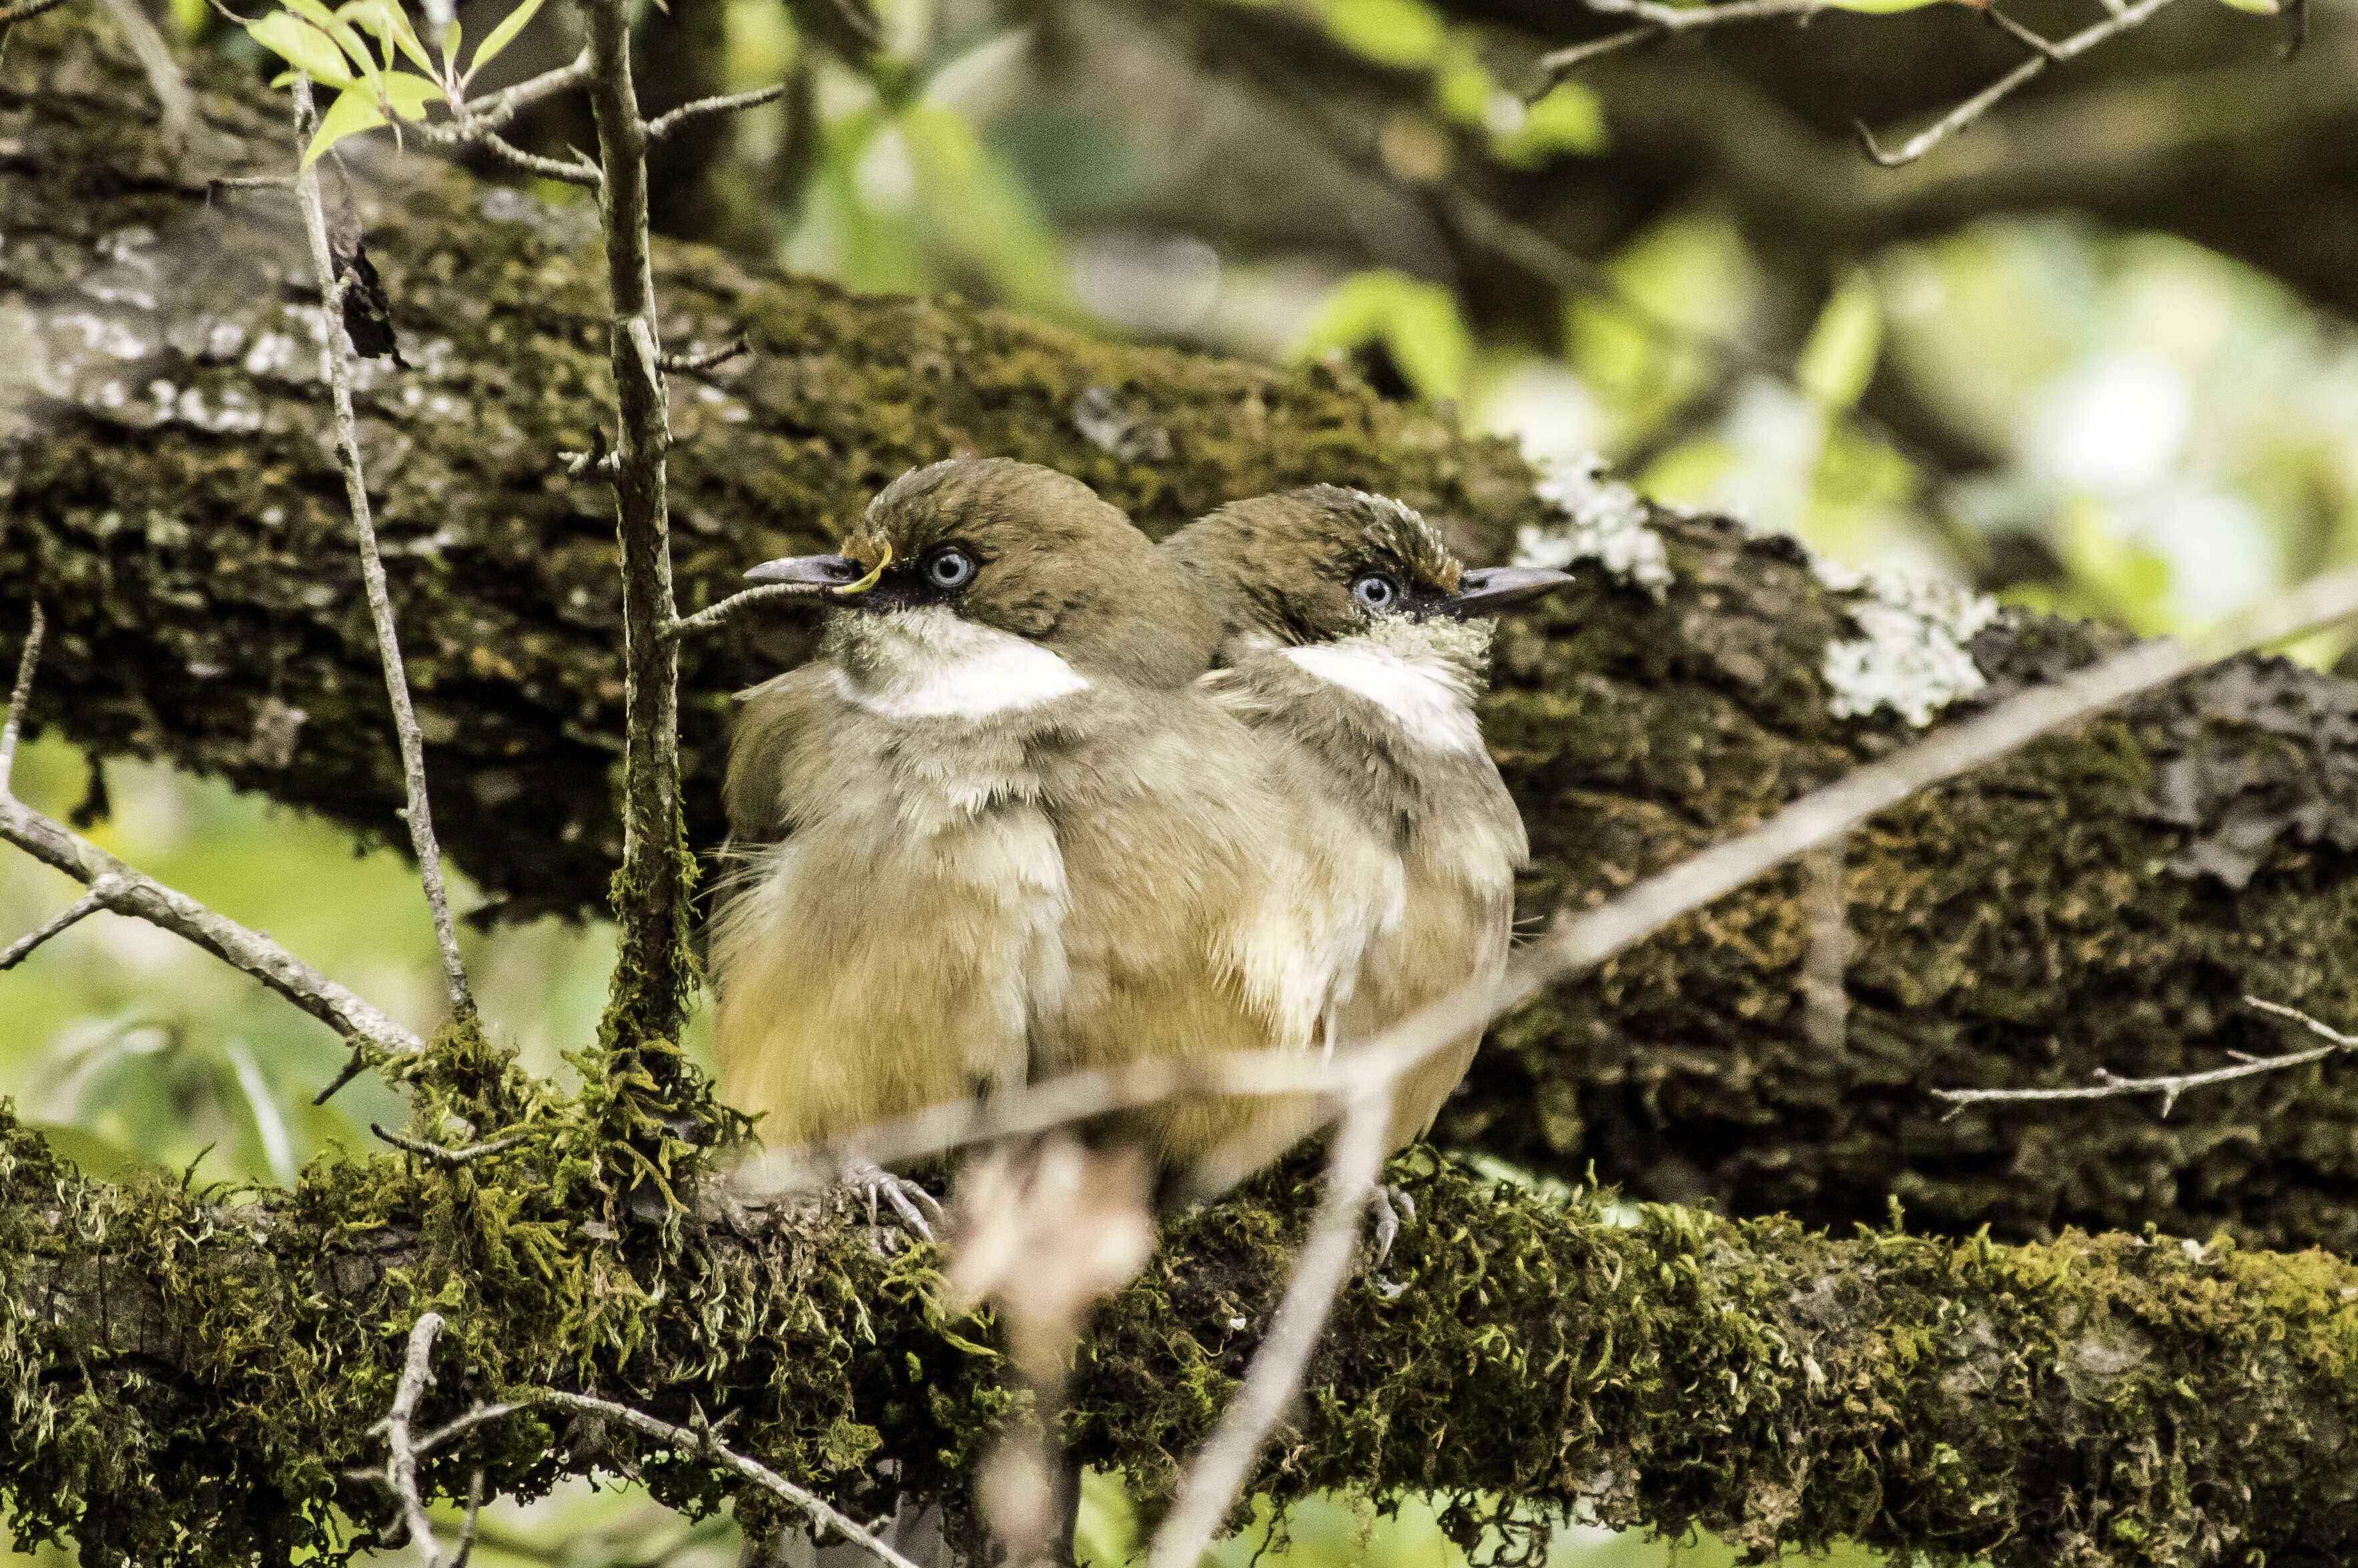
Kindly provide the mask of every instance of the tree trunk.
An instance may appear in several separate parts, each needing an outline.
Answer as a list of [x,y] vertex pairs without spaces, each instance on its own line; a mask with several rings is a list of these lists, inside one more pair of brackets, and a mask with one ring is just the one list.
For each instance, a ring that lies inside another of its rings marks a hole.
[[[1761,884],[1510,1021],[1442,1120],[1444,1141],[1569,1176],[1593,1164],[1641,1195],[1834,1223],[1880,1220],[1896,1195],[1919,1226],[2026,1238],[2142,1224],[2277,1247],[2358,1244],[2358,1098],[2333,1069],[2211,1091],[2165,1121],[2144,1101],[1938,1119],[1928,1088],[2176,1070],[2277,1045],[2277,1028],[2238,1009],[2247,992],[2350,1022],[2358,688],[2277,663],[2244,660],[1920,801],[1854,837],[1840,895],[1850,930],[1845,1011],[1809,1008],[1810,901],[1800,871]],[[370,841],[395,840],[400,777],[325,427],[316,324],[287,194],[206,190],[205,176],[285,168],[291,153],[276,103],[214,61],[195,62],[206,124],[186,162],[162,147],[145,80],[100,29],[55,16],[17,27],[0,70],[0,601],[41,600],[54,625],[33,714],[100,753],[157,756],[336,818]],[[490,895],[487,917],[598,914],[619,849],[611,776],[622,749],[620,636],[609,496],[564,479],[558,451],[590,447],[608,395],[594,233],[585,208],[552,208],[387,147],[358,157],[351,186],[411,370],[371,361],[362,413],[446,849]],[[1520,531],[1568,525],[1514,452],[1317,366],[1293,372],[1086,339],[957,302],[863,298],[678,245],[655,260],[676,347],[747,331],[756,351],[676,390],[673,481],[681,609],[710,603],[754,560],[826,544],[903,468],[961,450],[1011,455],[1073,471],[1159,533],[1228,498],[1322,479],[1396,493],[1444,523],[1475,559],[1500,559]],[[1828,585],[1796,546],[1713,519],[1650,512],[1622,518],[1618,547],[1662,550],[1663,592],[1590,561],[1576,589],[1509,627],[1485,720],[1537,847],[1525,914],[1588,903],[1913,733],[1895,712],[1836,713],[1881,680],[1904,702],[1939,622]],[[686,795],[695,842],[713,844],[730,692],[801,657],[808,630],[790,613],[756,609],[683,649]],[[2104,633],[2011,614],[1970,641],[1983,692],[1948,704],[1943,718],[2092,656]],[[1865,675],[1828,679],[1860,647]],[[1610,524],[1609,494],[1579,501]]]

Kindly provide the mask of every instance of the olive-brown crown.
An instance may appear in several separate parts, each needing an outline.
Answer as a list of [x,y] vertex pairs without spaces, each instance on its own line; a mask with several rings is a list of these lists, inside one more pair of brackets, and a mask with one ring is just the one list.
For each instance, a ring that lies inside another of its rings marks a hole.
[[[878,494],[840,549],[866,571],[883,566],[868,604],[942,602],[961,617],[1049,645],[1078,668],[1155,685],[1183,684],[1207,666],[1217,633],[1197,610],[1168,617],[1152,613],[1159,606],[1175,604],[1178,575],[1121,512],[1077,480],[1040,465],[993,458],[947,460],[905,472]],[[947,589],[931,569],[955,551],[972,561],[969,579]]]
[[1402,503],[1352,489],[1323,484],[1229,503],[1169,537],[1161,548],[1195,581],[1195,591],[1216,598],[1226,633],[1260,632],[1291,645],[1316,643],[1364,633],[1381,614],[1354,587],[1370,577],[1388,580],[1395,593],[1394,611],[1444,599],[1457,589],[1464,566],[1425,519]]

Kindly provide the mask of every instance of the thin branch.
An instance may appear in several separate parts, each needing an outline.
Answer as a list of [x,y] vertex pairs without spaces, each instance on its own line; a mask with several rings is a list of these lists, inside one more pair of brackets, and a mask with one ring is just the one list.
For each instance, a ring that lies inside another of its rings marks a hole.
[[657,356],[660,368],[670,373],[695,373],[709,369],[751,351],[751,341],[741,332],[718,347],[694,353],[678,354],[666,351]]
[[1846,973],[1852,948],[1846,905],[1846,839],[1839,838],[1810,850],[1803,859],[1808,880],[1803,902],[1809,927],[1802,979],[1807,1034],[1813,1045],[1830,1054],[1843,1049],[1847,1031]]
[[449,1562],[449,1568],[466,1568],[477,1541],[481,1509],[484,1492],[484,1472],[477,1467],[471,1474],[468,1498],[464,1511],[459,1545]]
[[1968,99],[1893,152],[1885,152],[1863,121],[1854,125],[1866,157],[1886,168],[1898,168],[1920,158],[1946,139],[1971,127],[1993,106],[2043,73],[2051,65],[2066,61],[2119,34],[2136,27],[2169,4],[2172,0],[2139,0],[2078,33],[2039,52],[1989,86]]
[[164,928],[262,981],[304,1011],[362,1046],[389,1054],[410,1054],[424,1050],[417,1036],[346,989],[317,972],[277,944],[148,877],[19,801],[0,795],[0,838],[87,885],[112,875],[123,885],[108,898],[107,908]]
[[2298,1010],[2247,995],[2244,1000],[2251,1006],[2297,1022],[2330,1043],[2322,1046],[2275,1057],[2247,1058],[2234,1065],[2190,1074],[2141,1078],[2124,1078],[2100,1068],[2096,1086],[2054,1088],[1934,1090],[1932,1096],[1952,1107],[1942,1119],[1952,1119],[1969,1105],[2112,1098],[2152,1094],[2161,1097],[2160,1116],[2167,1117],[2180,1096],[2189,1090],[2308,1065],[2358,1047],[2358,1037],[2342,1034]]
[[1273,1425],[1292,1400],[1357,1249],[1358,1232],[1385,1156],[1394,1084],[1389,1077],[1374,1083],[1349,1101],[1334,1144],[1324,1191],[1282,1302],[1238,1390],[1182,1481],[1174,1507],[1154,1537],[1146,1568],[1196,1568],[1241,1489]]
[[663,635],[672,639],[714,628],[738,611],[753,603],[784,598],[811,599],[819,591],[808,586],[795,584],[771,584],[747,589],[720,600],[705,610],[673,622]]
[[373,1121],[369,1124],[371,1132],[390,1145],[447,1167],[460,1167],[520,1146],[529,1141],[529,1133],[516,1133],[456,1149],[450,1149],[391,1132]]
[[46,616],[38,602],[31,609],[28,626],[5,719],[0,721],[0,798],[10,798],[14,762],[46,632]]
[[622,1043],[677,1038],[694,971],[686,943],[690,857],[684,842],[679,795],[676,640],[665,634],[676,619],[668,526],[665,455],[671,438],[652,268],[645,129],[632,78],[628,0],[583,0],[593,66],[589,84],[604,181],[601,206],[610,291],[610,354],[618,407],[613,477],[621,551],[625,674],[624,852],[617,884],[618,965],[600,1033]]
[[[1073,1075],[983,1100],[950,1102],[872,1125],[845,1140],[865,1157],[886,1165],[967,1143],[1035,1133],[1120,1108],[1147,1105],[1181,1094],[1262,1095],[1340,1092],[1380,1077],[1394,1077],[1554,983],[1585,972],[1806,850],[1831,842],[1921,790],[2008,755],[2044,734],[2086,719],[2244,649],[2273,643],[2358,614],[2358,568],[2313,580],[2285,599],[2190,646],[2163,638],[2142,643],[1939,731],[1783,808],[1762,824],[1676,864],[1594,910],[1560,918],[1553,930],[1519,951],[1506,976],[1494,984],[1471,983],[1376,1035],[1322,1060],[1308,1053],[1241,1053],[1203,1060],[1150,1059],[1110,1072]],[[845,1158],[838,1147],[816,1146],[782,1152],[744,1171],[750,1191],[823,1184]]]
[[695,101],[674,109],[645,124],[644,131],[649,142],[661,140],[692,119],[709,114],[724,113],[757,106],[784,96],[792,88],[793,82],[784,81],[763,88]]
[[1986,21],[2003,30],[2035,54],[2052,60],[2061,58],[2055,44],[2042,35],[2008,16],[1994,3],[1983,7],[1982,15]]
[[0,7],[0,27],[5,27],[39,16],[63,4],[65,0],[19,0],[16,4]]
[[519,171],[543,178],[598,189],[604,179],[598,168],[577,156],[574,161],[554,159],[516,147],[495,132],[486,129],[468,139],[474,145],[480,146]]
[[462,136],[477,127],[494,130],[504,126],[524,110],[555,95],[585,83],[592,72],[592,59],[586,47],[572,61],[510,87],[478,103],[467,103],[462,116],[444,124],[431,126],[426,131],[429,141],[437,140],[436,132],[457,132]]
[[409,1337],[404,1371],[384,1428],[389,1452],[384,1478],[399,1501],[409,1536],[428,1568],[457,1568],[471,1546],[473,1516],[480,1500],[480,1474],[466,1535],[457,1554],[447,1560],[439,1552],[416,1476],[420,1456],[411,1435],[411,1422],[423,1392],[432,1384],[431,1357],[434,1343],[446,1324],[440,1314],[427,1311],[418,1318]]
[[265,189],[281,189],[292,192],[297,184],[294,176],[281,174],[231,177],[215,177],[208,180],[208,193],[217,190]]
[[102,876],[92,883],[88,892],[49,920],[0,951],[0,972],[12,968],[46,943],[92,914],[110,908],[113,900],[125,885],[114,876]]
[[1732,0],[1718,5],[1683,6],[1659,3],[1655,0],[1586,0],[1586,8],[1595,13],[1637,17],[1640,24],[1623,32],[1552,51],[1535,62],[1541,84],[1532,96],[1539,97],[1586,61],[1646,40],[1699,29],[1766,19],[1793,17],[1804,21],[1831,7],[1832,0]]
[[421,1460],[445,1444],[478,1426],[530,1407],[529,1401],[481,1404],[423,1437],[417,1438],[412,1443],[412,1453]]
[[815,1522],[835,1531],[892,1568],[918,1568],[913,1562],[868,1530],[807,1489],[790,1481],[763,1465],[721,1444],[707,1424],[692,1429],[667,1422],[612,1400],[546,1390],[535,1396],[541,1402],[618,1422],[687,1452],[724,1465],[801,1509]]
[[158,101],[166,140],[174,146],[185,144],[197,118],[194,93],[165,38],[136,0],[102,0],[111,18],[124,36]]
[[[416,718],[362,470],[352,398],[354,352],[343,323],[347,276],[330,246],[316,162],[299,169],[297,185],[324,311],[336,446],[351,513],[359,539],[364,586],[378,643],[404,768],[406,806],[404,812],[440,951],[453,1018],[463,1024],[477,1015],[459,948],[430,812],[420,730]],[[314,120],[309,79],[297,73],[295,84],[297,143]]]

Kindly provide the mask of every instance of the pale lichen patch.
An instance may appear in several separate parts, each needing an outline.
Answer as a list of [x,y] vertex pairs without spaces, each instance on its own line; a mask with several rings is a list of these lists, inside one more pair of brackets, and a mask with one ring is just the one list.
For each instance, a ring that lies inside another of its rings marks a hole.
[[1628,485],[1606,480],[1603,460],[1592,458],[1567,470],[1544,478],[1534,488],[1536,493],[1563,514],[1566,522],[1540,527],[1525,526],[1518,530],[1516,565],[1562,568],[1581,560],[1595,560],[1617,579],[1639,586],[1660,603],[1673,580],[1662,538],[1650,527],[1648,505]]
[[1999,614],[1996,600],[1952,582],[1896,574],[1855,572],[1823,557],[1812,556],[1812,571],[1829,589],[1851,597],[1845,610],[1861,636],[1827,644],[1821,670],[1830,692],[1829,709],[1837,718],[1860,717],[1887,706],[1915,726],[1924,726],[1951,703],[1983,690],[1987,680],[1965,645]]

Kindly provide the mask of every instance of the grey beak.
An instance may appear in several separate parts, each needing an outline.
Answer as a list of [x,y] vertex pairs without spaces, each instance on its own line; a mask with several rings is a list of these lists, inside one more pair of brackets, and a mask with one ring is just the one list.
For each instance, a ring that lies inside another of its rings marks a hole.
[[1500,567],[1466,570],[1462,575],[1458,589],[1444,601],[1446,609],[1461,616],[1489,615],[1539,597],[1574,580],[1571,574],[1562,570],[1543,568]]
[[859,580],[864,574],[864,568],[840,554],[776,558],[758,565],[744,574],[747,580],[754,583],[806,586],[819,589],[840,588]]

